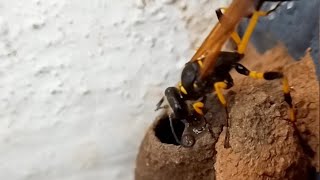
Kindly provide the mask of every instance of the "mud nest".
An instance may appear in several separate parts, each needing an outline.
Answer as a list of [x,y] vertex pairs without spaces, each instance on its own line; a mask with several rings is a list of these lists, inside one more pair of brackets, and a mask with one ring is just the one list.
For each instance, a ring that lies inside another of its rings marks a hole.
[[[308,52],[301,61],[294,61],[282,47],[277,47],[260,56],[252,50],[246,54],[246,58],[241,63],[250,69],[260,72],[274,70],[284,72],[287,77],[292,88],[292,95],[294,104],[297,108],[297,122],[295,126],[288,121],[287,106],[284,100],[280,81],[255,80],[232,73],[235,85],[227,94],[230,122],[230,142],[231,148],[227,149],[223,148],[224,134],[223,127],[225,123],[225,113],[214,95],[209,97],[205,105],[210,111],[205,115],[209,121],[213,134],[203,131],[192,148],[187,148],[177,145],[171,133],[169,124],[165,115],[160,116],[148,130],[141,145],[137,160],[135,175],[136,180],[185,179],[270,179],[312,179],[315,171],[319,171],[319,84],[316,77],[314,65]],[[177,132],[181,137],[184,125],[177,122],[176,127]]]

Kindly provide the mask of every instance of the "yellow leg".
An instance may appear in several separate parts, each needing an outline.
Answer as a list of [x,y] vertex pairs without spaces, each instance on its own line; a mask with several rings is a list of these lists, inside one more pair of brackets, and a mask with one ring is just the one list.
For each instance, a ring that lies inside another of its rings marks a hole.
[[225,89],[227,88],[227,84],[224,82],[216,82],[214,85],[215,91],[217,95],[219,100],[224,107],[226,107],[227,103],[225,99],[221,90],[221,89]]
[[[235,31],[231,34],[231,38],[237,45],[238,47],[239,43],[240,45],[241,39],[237,32]],[[216,11],[219,21],[221,17],[227,9],[228,8],[222,7],[224,8],[220,8]]]
[[230,139],[229,128],[229,114],[227,108],[227,104],[226,99],[225,99],[221,90],[223,89],[227,89],[228,85],[224,82],[216,82],[214,85],[215,90],[219,100],[224,107],[225,108],[226,116],[226,133],[224,143],[224,147],[226,148],[230,148],[229,139]]
[[204,108],[204,104],[201,102],[197,102],[193,104],[193,107],[196,112],[201,115],[205,115],[204,114],[202,110],[203,106]]
[[247,27],[243,37],[238,47],[238,52],[241,54],[243,54],[246,49],[247,46],[250,38],[257,23],[260,16],[266,16],[267,14],[267,12],[261,11],[255,11],[252,16],[248,25],[248,27]]
[[[268,15],[268,12],[260,11],[255,11],[252,16],[251,15],[250,21],[242,39],[240,37],[236,31],[234,31],[231,35],[231,39],[237,44],[238,48],[238,52],[241,54],[243,54],[246,49],[248,43],[254,29],[257,23],[260,16],[264,16]],[[220,8],[216,11],[219,21],[221,17],[227,9],[228,8]]]
[[289,105],[289,109],[288,111],[289,117],[292,122],[296,122],[295,110],[292,103],[292,98],[290,92],[289,84],[287,79],[284,75],[282,82],[283,86],[283,89],[285,100],[288,104]]
[[262,73],[260,72],[250,71],[245,67],[242,65],[238,63],[235,66],[235,68],[237,72],[246,76],[248,76],[255,79],[262,79],[269,80],[282,79],[283,91],[285,100],[289,106],[288,114],[291,121],[294,122],[296,121],[295,110],[292,103],[292,98],[290,92],[289,84],[287,79],[282,72],[268,72]]
[[250,71],[249,76],[249,77],[257,79],[264,79],[264,76],[263,78],[264,73],[260,73],[255,71]]
[[[255,28],[258,21],[259,17],[264,16],[266,16],[277,8],[280,4],[278,4],[275,9],[266,12],[264,11],[255,11],[252,15],[250,19],[249,23],[243,36],[242,39],[240,37],[237,32],[234,31],[231,35],[231,39],[237,44],[238,48],[238,53],[243,54],[246,49],[247,46],[250,38]],[[216,11],[219,21],[221,17],[227,9],[228,8],[220,8]]]
[[[241,39],[237,32],[234,31],[231,35],[231,39],[237,44],[238,47],[239,43],[240,45]],[[219,22],[221,17],[227,9],[226,7],[223,7],[218,9],[217,8],[216,12]]]
[[241,42],[241,39],[237,32],[234,31],[231,35],[232,40],[237,44],[238,47]]

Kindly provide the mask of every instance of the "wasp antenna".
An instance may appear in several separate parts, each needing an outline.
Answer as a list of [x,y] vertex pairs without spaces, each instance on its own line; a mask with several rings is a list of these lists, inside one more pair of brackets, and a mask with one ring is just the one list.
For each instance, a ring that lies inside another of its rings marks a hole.
[[173,135],[176,141],[179,145],[182,145],[181,141],[179,140],[176,134],[173,126],[172,118],[169,114],[169,117],[170,127]]
[[229,126],[229,115],[227,107],[225,107],[226,119],[226,133],[224,143],[224,148],[228,148],[232,147],[230,145],[230,141],[229,143],[230,139]]
[[164,97],[163,96],[157,104],[156,103],[156,107],[155,111],[159,110],[160,108],[161,110],[161,106],[164,101]]
[[282,2],[278,2],[280,3],[276,3],[278,4],[272,9],[268,11],[267,12],[268,15],[273,12],[279,7],[281,6]]

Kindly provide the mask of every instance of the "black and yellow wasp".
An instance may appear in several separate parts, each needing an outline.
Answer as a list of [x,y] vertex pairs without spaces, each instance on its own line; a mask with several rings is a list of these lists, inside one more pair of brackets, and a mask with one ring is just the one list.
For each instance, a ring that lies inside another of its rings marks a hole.
[[[277,0],[278,3],[276,7],[268,11],[264,11],[260,10],[265,1],[269,1],[273,2],[276,0],[259,0],[255,2],[255,11],[247,16],[249,23],[244,34],[241,39],[237,32],[233,32],[231,35],[231,40],[235,43],[237,48],[235,52],[221,51],[217,58],[214,66],[210,74],[203,78],[200,77],[200,72],[204,67],[204,63],[207,55],[205,51],[196,59],[185,64],[185,66],[181,74],[181,80],[176,87],[170,87],[166,88],[164,97],[158,102],[156,110],[167,107],[171,130],[174,137],[178,144],[187,147],[191,147],[195,142],[195,138],[191,136],[183,137],[178,137],[175,132],[173,125],[173,121],[181,121],[187,126],[194,121],[199,121],[203,120],[207,122],[204,116],[206,112],[204,105],[205,98],[207,94],[215,92],[219,100],[224,107],[227,115],[226,132],[224,147],[229,149],[228,113],[227,106],[227,102],[221,90],[230,88],[234,85],[233,80],[229,72],[231,69],[235,69],[239,73],[252,78],[269,80],[282,79],[284,97],[289,106],[289,115],[291,120],[295,122],[295,115],[292,103],[292,99],[289,90],[288,82],[285,76],[280,72],[267,72],[261,73],[249,70],[238,62],[244,57],[244,53],[252,33],[258,21],[259,17],[266,16],[277,9],[283,1],[289,1],[287,0]],[[227,8],[222,8],[215,10],[217,14],[219,21],[223,15],[223,11]],[[161,106],[166,99],[168,105]]]

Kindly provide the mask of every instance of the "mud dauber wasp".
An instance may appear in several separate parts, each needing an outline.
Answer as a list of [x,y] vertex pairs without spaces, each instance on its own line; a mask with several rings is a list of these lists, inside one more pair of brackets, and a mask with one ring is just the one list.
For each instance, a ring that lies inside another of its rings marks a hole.
[[[206,110],[204,107],[204,102],[207,94],[215,92],[220,102],[224,107],[227,119],[226,120],[226,133],[224,145],[225,148],[229,148],[228,111],[227,106],[227,102],[222,92],[222,89],[230,89],[233,85],[233,80],[229,72],[231,69],[235,69],[239,73],[252,78],[269,80],[282,79],[284,98],[289,106],[289,112],[290,120],[294,122],[296,119],[293,107],[287,78],[280,72],[273,71],[261,73],[249,70],[238,62],[244,57],[244,53],[252,33],[258,21],[259,17],[266,16],[277,9],[283,1],[292,1],[290,0],[257,0],[255,6],[255,11],[247,16],[250,20],[242,39],[235,30],[231,35],[232,41],[236,44],[237,48],[235,52],[220,51],[220,52],[210,73],[202,79],[201,72],[204,67],[204,63],[207,55],[206,49],[199,49],[194,57],[198,54],[198,57],[187,63],[186,63],[181,75],[181,80],[177,87],[168,87],[165,91],[165,95],[156,106],[157,106],[156,110],[163,108],[169,109],[168,113],[171,130],[176,142],[185,147],[190,147],[194,145],[195,139],[192,135],[187,134],[179,139],[176,134],[173,125],[173,120],[182,121],[187,128],[191,122],[204,120],[206,124],[208,124],[204,116]],[[275,2],[279,2],[276,7],[268,11],[264,11],[260,10],[265,1]],[[227,8],[221,8],[216,10],[219,21],[223,16],[223,12]],[[167,105],[161,106],[165,100],[167,101]],[[204,43],[208,42],[207,39]]]

